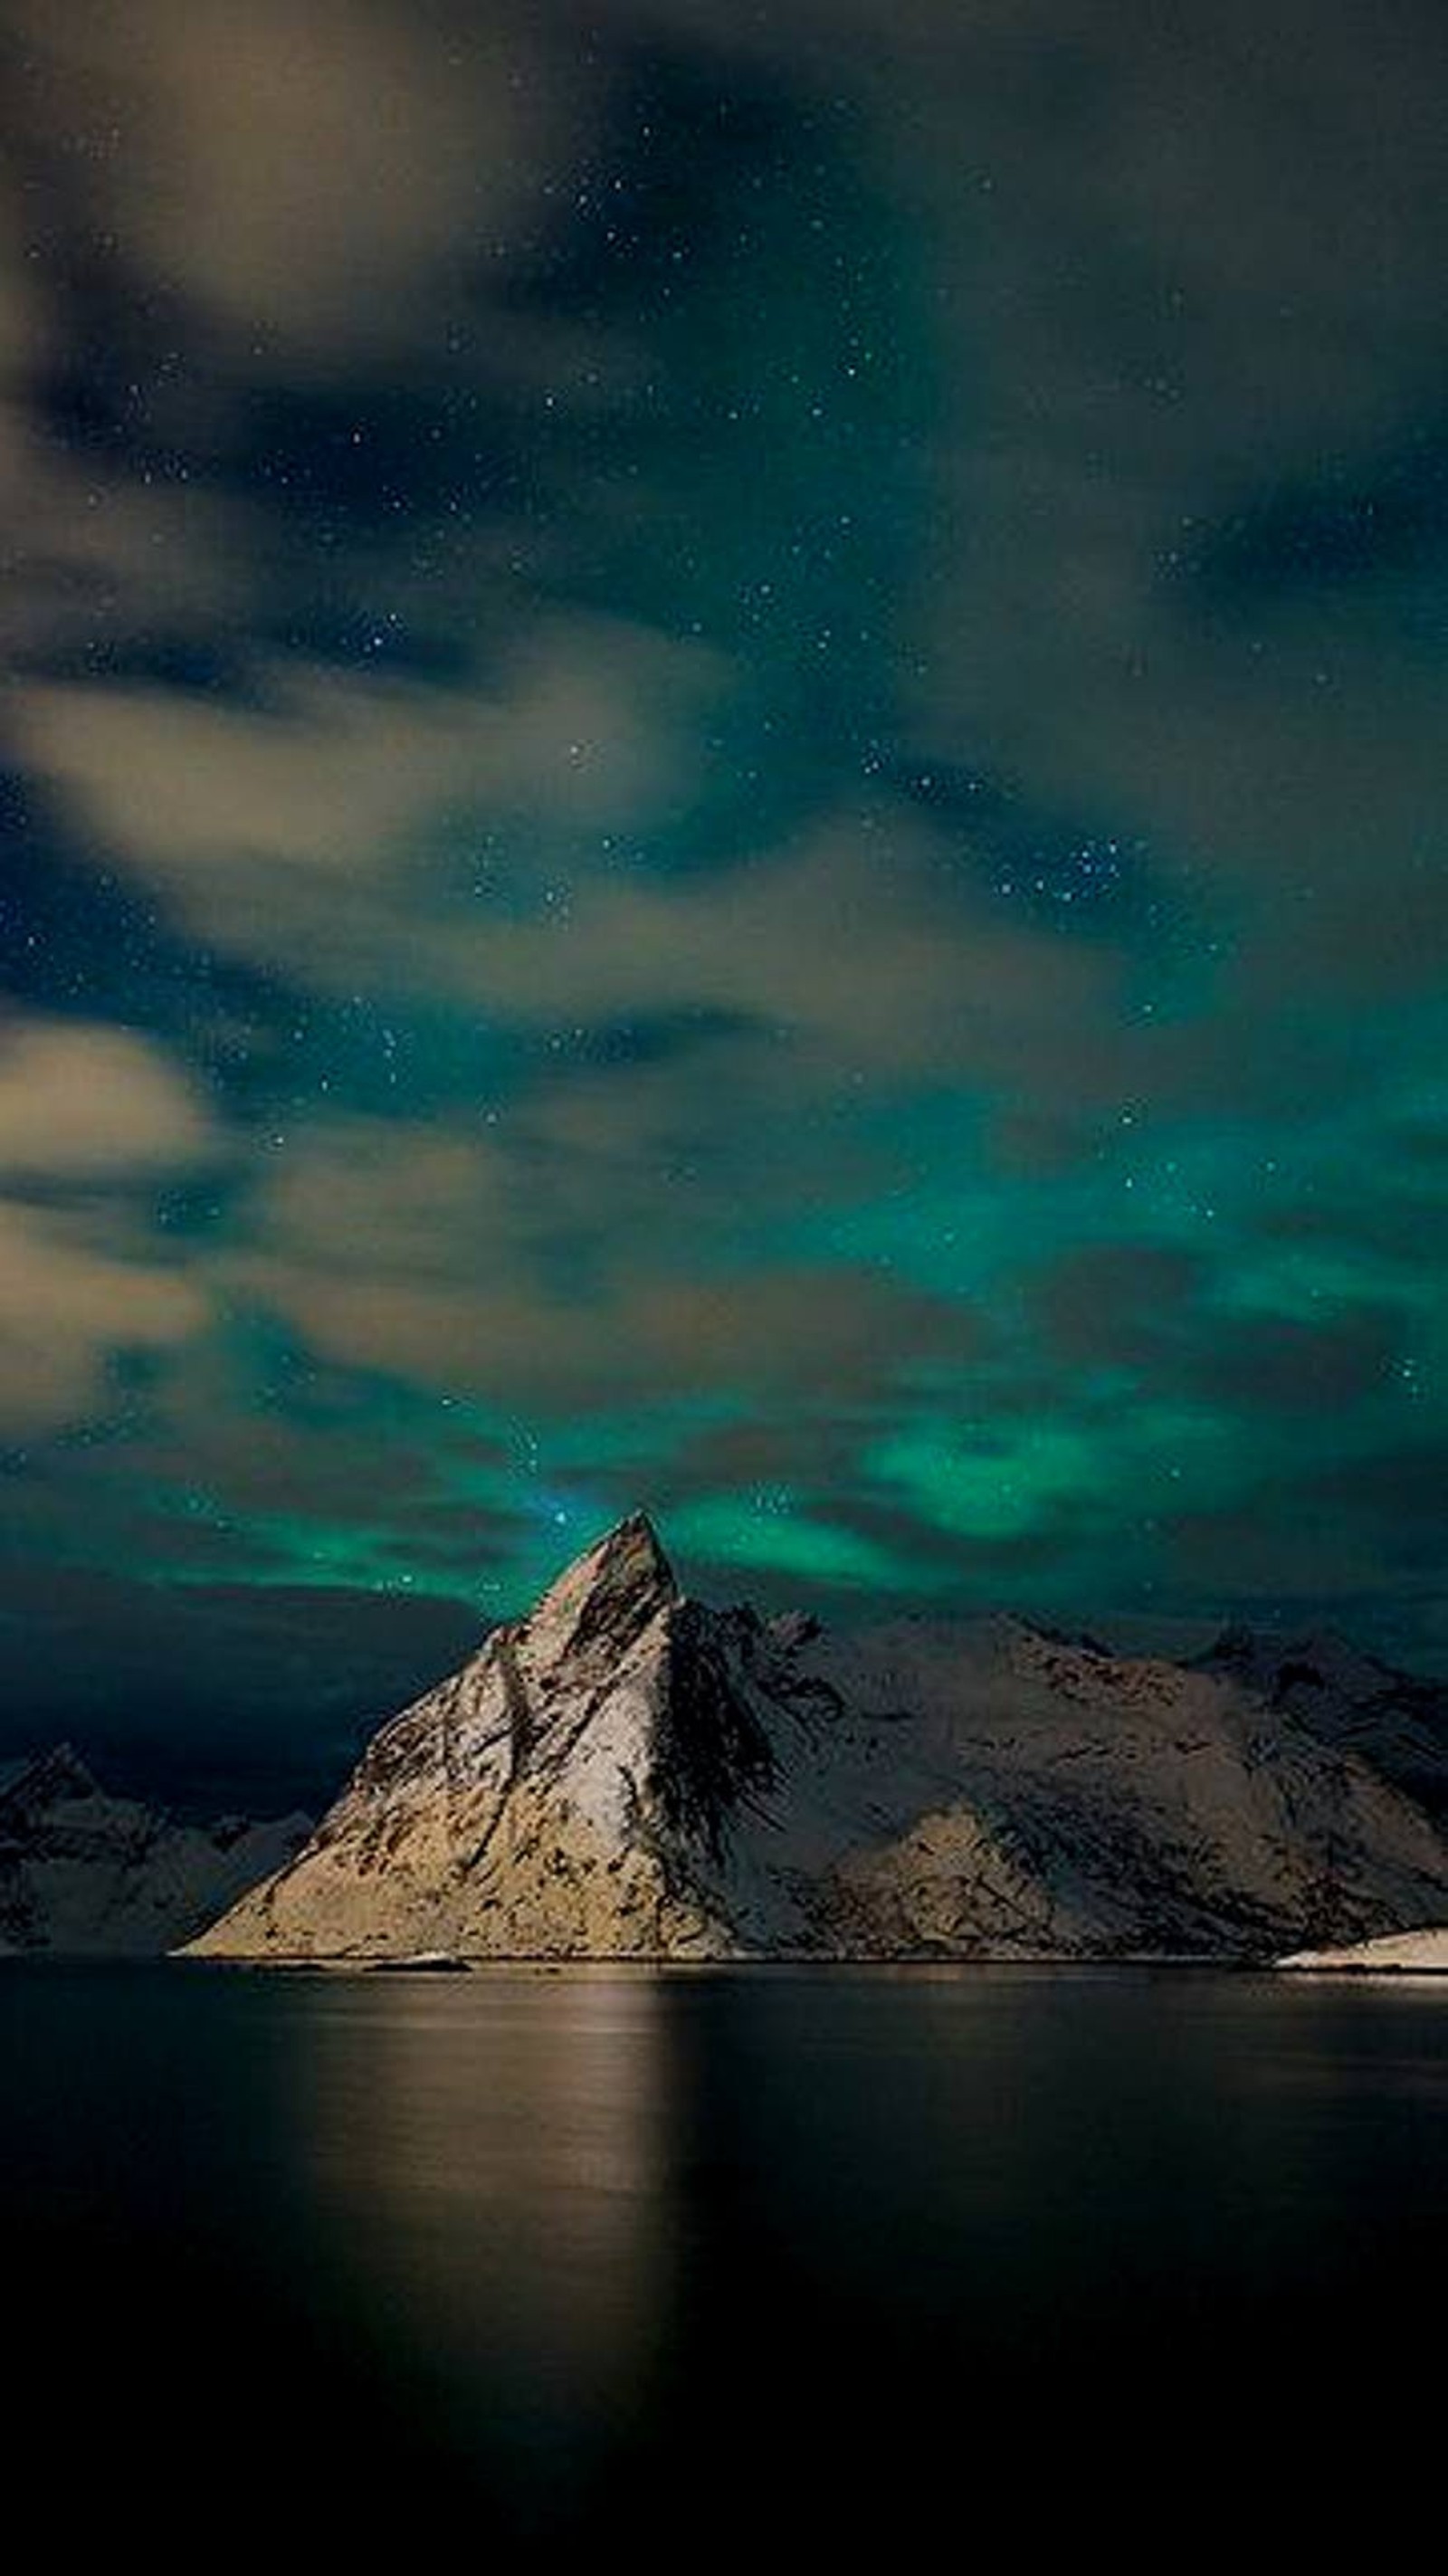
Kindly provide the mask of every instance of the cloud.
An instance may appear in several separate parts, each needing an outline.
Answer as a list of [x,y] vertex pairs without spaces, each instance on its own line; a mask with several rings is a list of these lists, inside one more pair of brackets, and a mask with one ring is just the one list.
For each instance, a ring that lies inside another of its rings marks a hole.
[[[1443,69],[1441,13],[1402,0],[1388,48],[1349,9],[1227,7],[1207,43],[1180,17],[1068,1],[912,10],[908,30],[876,0],[756,22],[707,5],[614,6],[585,50],[567,12],[491,15],[488,29],[335,0],[317,12],[157,0],[141,15],[97,0],[30,30],[37,58],[58,57],[27,103],[43,128],[49,98],[98,142],[75,174],[137,297],[175,287],[232,335],[186,372],[203,410],[235,411],[240,360],[295,386],[299,370],[355,363],[359,394],[390,339],[438,327],[459,243],[484,241],[495,292],[458,294],[467,330],[499,356],[533,332],[528,411],[542,403],[552,337],[581,327],[564,309],[527,312],[539,239],[591,193],[580,155],[603,135],[622,162],[631,136],[619,92],[644,45],[699,50],[700,78],[769,77],[806,100],[825,77],[865,123],[875,184],[912,217],[911,256],[931,308],[938,417],[921,457],[931,496],[924,562],[901,564],[905,724],[920,750],[961,754],[1158,837],[1162,865],[1249,935],[1238,971],[1250,1005],[1283,968],[1373,987],[1411,981],[1442,920],[1424,849],[1438,825],[1438,672],[1385,618],[1355,621],[1302,582],[1244,626],[1215,613],[1191,569],[1282,491],[1363,487],[1441,401],[1437,284],[1444,248],[1435,103]],[[212,494],[180,504],[89,459],[84,479],[48,459],[75,629],[150,608],[203,562],[244,599],[246,548]],[[646,437],[626,477],[573,464],[594,505],[568,535],[490,490],[486,437],[475,458],[486,488],[454,534],[470,559],[479,519],[549,563],[556,592],[593,575],[598,517],[620,501],[652,523]],[[142,772],[168,766],[158,705],[57,707],[38,708],[39,740],[106,835],[126,794],[110,775],[125,727]],[[377,705],[364,692],[355,714],[397,753],[469,769],[470,713]],[[30,277],[17,282],[14,339],[35,366],[62,327]],[[605,374],[647,323],[644,294],[587,327]],[[177,708],[170,760],[258,766],[233,740],[203,745]],[[318,781],[353,723],[334,697],[314,706]],[[454,547],[430,544],[431,580],[448,582]],[[563,369],[567,410],[580,403],[584,371]],[[266,555],[276,538],[259,509],[250,534]]]
[[[0,1026],[0,1192],[0,1281],[0,1431],[17,1438],[84,1421],[107,1406],[112,1362],[120,1355],[171,1356],[206,1329],[210,1310],[203,1290],[164,1257],[130,1201],[136,1190],[201,1163],[216,1150],[216,1137],[193,1088],[160,1048],[128,1030],[105,1024],[17,1016]],[[26,1203],[41,1191],[45,1205]]]
[[215,1150],[215,1137],[192,1086],[160,1048],[134,1032],[107,1024],[17,1017],[0,1023],[0,1181],[101,1181],[193,1164]]
[[[563,179],[589,147],[608,73],[535,11],[489,9],[486,25],[377,0],[323,0],[299,13],[278,0],[79,1],[65,12],[15,0],[5,36],[10,146],[0,176],[0,489],[11,534],[0,648],[32,668],[79,660],[91,675],[161,643],[223,658],[264,632],[278,596],[307,559],[330,597],[338,564],[330,521],[386,407],[410,381],[455,405],[607,401],[618,366],[584,326],[529,315],[514,289],[558,228]],[[519,537],[541,558],[536,530],[479,530],[453,503],[447,540],[372,567],[392,593],[477,620],[483,587],[505,592]],[[351,443],[305,512],[288,511],[287,418]],[[436,436],[435,421],[397,459],[409,509]],[[380,513],[395,536],[402,494]],[[466,478],[476,487],[481,459],[474,438]]]
[[963,901],[933,864],[931,838],[907,824],[847,813],[753,869],[685,885],[605,884],[589,890],[558,924],[499,923],[470,954],[480,997],[502,1012],[558,1024],[615,1020],[644,1009],[731,1012],[823,1047],[862,1072],[1012,1069],[1026,1087],[1056,1059],[1056,1032],[1084,1017],[1102,1017],[1114,981],[1114,964],[1044,941]]
[[[815,1580],[1143,1607],[1310,1579],[1314,1496],[1340,1517],[1321,1575],[1418,1619],[1419,1431],[1442,1352],[1433,1288],[1443,1045],[1428,986],[1441,948],[1442,11],[1394,0],[1386,32],[1341,5],[1142,12],[1128,0],[799,1],[763,16],[712,0],[603,0],[583,38],[576,9],[266,0],[24,1],[13,11],[14,149],[0,178],[0,450],[13,559],[0,620],[18,793],[7,970],[25,1010],[0,1046],[0,1412],[85,1463],[35,1542],[61,1554],[130,1527],[148,1563],[196,1588],[234,1560],[260,1588],[346,1586],[460,1579],[472,1546],[508,1607],[586,1521],[646,1494],[680,1511],[698,1560]],[[103,1430],[119,1463],[107,1520],[91,1473]]]
[[931,95],[885,128],[910,142],[900,184],[914,189],[933,242],[946,317],[940,352],[954,373],[937,448],[935,545],[917,596],[915,722],[927,747],[970,741],[981,761],[1030,778],[1038,791],[1143,832],[1242,944],[1241,975],[1259,1005],[1283,973],[1372,990],[1418,981],[1443,928],[1438,879],[1422,864],[1440,823],[1439,671],[1385,601],[1376,616],[1309,578],[1247,618],[1224,619],[1189,578],[1197,551],[1288,484],[1324,495],[1362,486],[1441,403],[1441,331],[1432,282],[1446,251],[1434,108],[1445,70],[1441,15],[1412,5],[1394,11],[1392,45],[1351,10],[1214,11],[1209,40],[1173,12],[1143,24],[1139,9],[932,12]]
[[150,0],[141,15],[118,0],[79,0],[62,14],[22,6],[16,14],[43,69],[35,94],[57,96],[63,117],[90,113],[92,184],[138,292],[158,281],[261,362],[319,370],[426,344],[436,296],[461,298],[470,261],[517,253],[536,219],[536,177],[569,147],[575,87],[566,51],[545,48],[524,14],[493,11],[456,32],[375,0],[314,0],[301,12],[278,0]]
[[779,1268],[761,1277],[650,1281],[637,1297],[635,1311],[655,1384],[732,1386],[753,1398],[788,1391],[798,1398],[848,1405],[863,1395],[877,1394],[893,1379],[943,1360],[959,1363],[976,1357],[985,1338],[981,1321],[963,1302],[925,1293],[866,1271],[836,1266],[814,1270]]
[[[189,935],[323,991],[411,992],[565,1044],[598,1028],[687,1014],[755,1023],[767,1045],[787,1036],[860,1079],[951,1070],[1012,1082],[1017,1102],[1109,1095],[1130,1079],[1142,1046],[1111,1024],[1120,966],[1109,951],[1074,947],[970,894],[931,828],[882,804],[852,804],[782,849],[757,851],[732,869],[679,880],[618,866],[609,843],[624,833],[635,850],[688,791],[687,745],[728,695],[728,666],[705,648],[600,618],[544,624],[500,694],[292,671],[264,710],[149,689],[33,684],[16,693],[14,725],[29,766],[58,789],[84,833],[168,905]],[[542,843],[526,912],[495,903],[484,857],[469,870],[464,853],[506,836],[510,816]]]
[[[966,1360],[980,1347],[981,1325],[962,1302],[839,1263],[773,1267],[762,1275],[736,1262],[737,1206],[726,1189],[716,1198],[572,1150],[554,1158],[526,1128],[513,1140],[395,1122],[332,1121],[298,1135],[253,1197],[243,1242],[218,1261],[226,1287],[276,1313],[326,1361],[551,1413],[714,1396],[758,1404],[788,1393],[796,1403],[870,1396],[925,1365]],[[632,1224],[620,1224],[619,1188],[626,1194]]]
[[[459,871],[452,844],[517,813],[573,831],[641,830],[679,784],[685,730],[707,707],[718,673],[707,651],[604,618],[551,620],[521,647],[502,691],[453,689],[289,665],[258,673],[264,704],[218,703],[163,688],[34,683],[16,693],[13,724],[27,763],[68,801],[85,833],[172,906],[191,934],[329,986],[445,975],[459,932],[444,916],[444,889]],[[463,923],[461,950],[475,957],[479,942]],[[429,837],[447,831],[450,846],[431,855]],[[411,928],[419,938],[415,967],[406,940]]]
[[53,1218],[0,1200],[0,1423],[7,1437],[20,1438],[83,1421],[106,1407],[108,1366],[118,1354],[169,1355],[203,1331],[210,1317],[205,1297],[192,1282],[175,1271],[112,1258],[108,1253],[76,1240]]

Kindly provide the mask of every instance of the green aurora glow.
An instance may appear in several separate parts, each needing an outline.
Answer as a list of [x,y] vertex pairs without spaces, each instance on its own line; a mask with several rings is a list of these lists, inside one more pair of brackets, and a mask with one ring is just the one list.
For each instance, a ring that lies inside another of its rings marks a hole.
[[324,103],[279,95],[239,48],[227,130],[256,144],[203,179],[168,121],[167,35],[99,59],[117,140],[81,156],[91,88],[58,37],[17,90],[27,214],[10,399],[26,434],[3,903],[10,1036],[0,1052],[0,1424],[11,1474],[0,1625],[16,1739],[61,1725],[237,1782],[325,1771],[357,1725],[424,1680],[618,1512],[645,1503],[700,1590],[868,1611],[1002,1601],[1085,1622],[1330,1619],[1411,1658],[1443,1649],[1444,683],[1448,443],[1443,424],[1442,16],[1408,7],[1386,51],[1345,5],[1222,40],[1220,65],[1128,12],[1032,9],[1009,60],[944,0],[904,34],[868,5],[831,27],[804,5],[747,38],[721,12],[606,9],[582,52],[569,13],[500,14],[483,45],[448,11],[338,12],[340,100],[365,102],[385,21],[400,104],[368,185],[307,177]]

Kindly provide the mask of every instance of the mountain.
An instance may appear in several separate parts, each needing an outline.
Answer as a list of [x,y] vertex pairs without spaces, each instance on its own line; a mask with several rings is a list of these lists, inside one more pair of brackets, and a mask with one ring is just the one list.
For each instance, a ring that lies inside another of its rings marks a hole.
[[1448,1975],[1448,1925],[1406,1933],[1393,1933],[1339,1947],[1300,1951],[1277,1961],[1277,1966],[1285,1970],[1360,1974],[1401,1973]]
[[1323,1742],[1364,1757],[1381,1774],[1448,1821],[1448,1687],[1395,1670],[1330,1630],[1286,1636],[1231,1626],[1198,1661],[1199,1668],[1230,1678],[1303,1724]]
[[0,1766],[0,1953],[163,1955],[280,1866],[308,1837],[312,1820],[300,1815],[262,1824],[229,1818],[204,1827],[186,1824],[146,1804],[106,1794],[82,1759],[67,1745]]
[[1448,1845],[1434,1820],[1357,1749],[1345,1750],[1221,1661],[1192,1667],[1124,1657],[1009,1617],[945,1625],[908,1619],[862,1634],[832,1635],[800,1613],[767,1621],[748,1608],[713,1610],[682,1596],[648,1520],[634,1515],[577,1560],[525,1620],[495,1630],[466,1666],[384,1727],[307,1846],[190,1947],[197,1955],[274,1958],[411,1956],[842,1957],[1274,1956],[1302,1943],[1340,1940],[1448,1918]]

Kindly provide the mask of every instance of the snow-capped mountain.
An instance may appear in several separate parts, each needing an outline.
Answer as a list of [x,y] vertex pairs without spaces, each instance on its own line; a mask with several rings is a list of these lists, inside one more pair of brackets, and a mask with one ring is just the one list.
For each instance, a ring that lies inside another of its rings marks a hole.
[[68,1745],[28,1758],[0,1764],[0,1952],[160,1956],[184,1940],[258,1881],[266,1878],[307,1840],[312,1820],[300,1814],[261,1824],[234,1817],[206,1826],[188,1825],[146,1804],[106,1794],[82,1759]]
[[477,1956],[781,1957],[1274,1956],[1289,1948],[1440,1921],[1448,1914],[1448,1844],[1434,1819],[1361,1750],[1336,1742],[1314,1697],[1310,1719],[1221,1656],[1190,1666],[1123,1657],[1008,1617],[946,1625],[908,1619],[864,1634],[832,1635],[801,1614],[772,1620],[683,1598],[648,1520],[634,1515],[577,1560],[525,1620],[494,1631],[468,1665],[384,1727],[306,1848],[191,1946],[204,1956],[385,1958],[440,1951]]

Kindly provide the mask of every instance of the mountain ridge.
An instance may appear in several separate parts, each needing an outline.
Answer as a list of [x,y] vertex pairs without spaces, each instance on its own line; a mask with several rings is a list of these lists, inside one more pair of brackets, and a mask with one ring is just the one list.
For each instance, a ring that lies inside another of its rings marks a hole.
[[1448,1915],[1448,1846],[1433,1805],[1443,1747],[1423,1710],[1405,1716],[1391,1691],[1331,1692],[1325,1679],[1240,1670],[1241,1648],[1181,1664],[1130,1656],[1011,1617],[895,1622],[855,1635],[834,1635],[806,1612],[767,1619],[748,1605],[716,1610],[683,1594],[648,1516],[633,1513],[567,1566],[528,1615],[494,1630],[459,1670],[382,1727],[304,1849],[188,1947],[197,1956],[379,1959],[440,1951],[480,1957],[1269,1957],[1424,1924]]
[[0,1955],[161,1956],[202,1928],[258,1881],[266,1880],[312,1830],[312,1819],[300,1813],[259,1821],[231,1814],[203,1824],[185,1821],[163,1806],[108,1792],[75,1746],[66,1742],[0,1761]]

